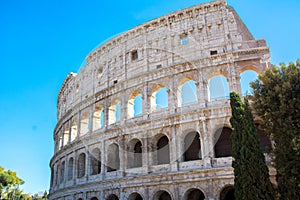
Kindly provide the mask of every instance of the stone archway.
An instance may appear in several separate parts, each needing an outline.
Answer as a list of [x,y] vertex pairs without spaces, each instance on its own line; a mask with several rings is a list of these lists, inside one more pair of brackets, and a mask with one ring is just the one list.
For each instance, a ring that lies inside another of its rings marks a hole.
[[143,197],[138,193],[133,193],[129,196],[128,200],[143,200]]
[[234,187],[232,186],[227,186],[223,188],[220,194],[220,200],[235,200],[234,193]]
[[153,200],[172,200],[171,196],[167,191],[161,190],[162,191],[158,191],[154,196]]

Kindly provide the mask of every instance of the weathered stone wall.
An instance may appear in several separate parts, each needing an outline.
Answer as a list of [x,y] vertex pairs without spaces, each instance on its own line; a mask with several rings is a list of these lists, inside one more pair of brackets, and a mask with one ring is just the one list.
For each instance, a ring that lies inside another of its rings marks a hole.
[[[224,0],[198,5],[166,15],[143,24],[123,33],[101,45],[87,56],[87,63],[77,74],[70,73],[63,84],[58,96],[58,122],[54,131],[55,153],[50,164],[52,171],[50,199],[90,199],[94,197],[101,199],[109,199],[109,195],[115,194],[119,199],[136,199],[131,195],[138,193],[144,199],[158,199],[158,194],[165,190],[173,199],[186,199],[192,189],[199,189],[207,199],[220,199],[223,190],[233,185],[233,172],[231,166],[231,157],[217,157],[214,150],[219,137],[217,133],[220,128],[229,127],[230,109],[228,98],[211,101],[209,94],[209,80],[219,74],[226,78],[230,90],[241,93],[240,74],[248,69],[260,73],[269,65],[269,50],[264,40],[255,40],[233,9],[227,6]],[[184,138],[191,132],[199,133],[201,158],[191,161],[184,161]],[[187,80],[194,80],[196,87],[197,102],[189,105],[180,105],[180,88]],[[167,87],[168,99],[168,108],[155,110],[151,106],[152,95],[160,87]],[[157,143],[165,135],[168,139],[169,156],[170,162],[166,164],[157,164]],[[129,149],[133,149],[138,140],[142,145],[142,167],[128,168],[130,158]],[[142,115],[133,117],[129,114],[131,98],[137,94],[142,94]],[[114,143],[118,148],[119,169],[109,172],[107,164],[111,156],[108,152]],[[100,150],[101,169],[99,173],[92,175],[92,153],[95,148]],[[112,111],[117,100],[121,103],[120,121],[111,121],[114,114]],[[94,125],[99,122],[100,111],[103,107],[103,125]],[[80,155],[85,155],[84,166],[78,164]],[[84,170],[84,177],[78,177],[79,170]],[[73,165],[70,165],[70,158],[73,158]],[[274,175],[272,168],[270,173]]]

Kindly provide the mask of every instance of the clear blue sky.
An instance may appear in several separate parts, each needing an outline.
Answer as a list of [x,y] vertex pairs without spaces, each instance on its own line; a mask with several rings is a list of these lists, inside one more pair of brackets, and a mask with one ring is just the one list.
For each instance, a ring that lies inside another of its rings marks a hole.
[[[56,123],[56,105],[57,93],[67,74],[72,71],[76,73],[86,55],[96,46],[105,39],[118,33],[122,32],[151,19],[176,10],[199,3],[208,2],[203,0],[135,0],[127,1],[79,0],[2,0],[0,4],[0,64],[1,68],[0,91],[0,140],[1,144],[0,165],[6,168],[14,170],[26,182],[23,188],[26,192],[34,193],[48,189],[50,176],[49,161],[53,153],[53,130]],[[234,7],[242,19],[256,38],[265,38],[271,49],[273,63],[294,61],[300,57],[300,19],[299,14],[300,0],[228,0],[228,4]]]

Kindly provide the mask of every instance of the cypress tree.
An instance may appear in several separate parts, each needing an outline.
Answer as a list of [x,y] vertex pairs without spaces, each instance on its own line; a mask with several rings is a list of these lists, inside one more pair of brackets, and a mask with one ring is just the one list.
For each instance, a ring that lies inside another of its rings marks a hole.
[[232,137],[232,154],[234,159],[233,164],[235,179],[235,199],[252,200],[263,200],[261,199],[269,200],[274,199],[274,191],[272,183],[270,181],[268,168],[265,162],[265,158],[263,153],[261,149],[256,127],[254,123],[253,116],[249,104],[246,99],[244,104],[237,93],[231,93],[230,95],[232,114],[230,121],[233,128]]

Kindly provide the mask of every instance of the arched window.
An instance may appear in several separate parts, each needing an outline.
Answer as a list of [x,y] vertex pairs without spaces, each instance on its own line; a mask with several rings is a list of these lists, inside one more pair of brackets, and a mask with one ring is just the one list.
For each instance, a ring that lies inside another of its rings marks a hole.
[[163,136],[158,140],[157,145],[157,150],[156,148],[157,156],[157,163],[158,165],[163,164],[169,164],[170,162],[170,155],[169,144],[169,140],[167,136]]
[[136,91],[132,94],[131,95],[129,100],[128,101],[128,118],[131,118],[142,115],[142,95],[141,93]]
[[192,80],[188,80],[183,83],[183,84],[179,86],[178,91],[178,104],[179,108],[181,106],[189,105],[197,103],[198,99],[197,100],[197,95],[196,82]]
[[93,197],[89,200],[98,200],[98,198],[97,197]]
[[240,77],[240,81],[242,94],[243,96],[248,95],[252,95],[253,93],[252,88],[251,90],[250,82],[254,82],[258,77],[258,74],[255,72],[251,70],[247,70],[242,73],[241,73]]
[[143,200],[142,196],[140,194],[136,193],[133,193],[129,196],[128,200]]
[[157,85],[153,90],[150,101],[151,101],[151,111],[159,110],[164,109],[168,109],[168,95],[167,88],[161,85]]
[[64,129],[63,138],[63,142],[64,140],[63,145],[64,146],[66,146],[68,144],[69,140],[69,129],[70,129],[68,124],[66,124]]
[[210,101],[221,100],[221,99],[225,99],[229,98],[229,88],[228,83],[225,77],[221,75],[216,75],[218,76],[213,76],[209,81],[209,97]]
[[215,152],[215,158],[224,157],[232,156],[232,149],[231,134],[232,130],[230,128],[224,127],[219,129],[218,129],[214,135],[215,137],[215,144],[214,148]]
[[90,174],[93,175],[100,174],[101,170],[101,153],[99,149],[100,148],[96,148],[91,152],[90,157],[91,169]]
[[88,112],[84,112],[84,114],[83,112],[81,116],[80,127],[80,134],[81,136],[87,134],[89,130],[90,127],[88,126],[90,126],[89,121],[89,114]]
[[107,198],[107,200],[119,200],[119,199],[116,195],[112,194],[108,196],[110,197]]
[[70,158],[68,162],[68,178],[66,179],[70,180],[74,179],[73,178],[74,162],[74,159],[72,158]]
[[77,128],[78,126],[77,119],[73,119],[72,125],[71,128],[71,135],[70,133],[71,137],[71,142],[72,142],[76,139],[77,135]]
[[63,132],[60,130],[58,134],[59,134],[58,138],[59,136],[59,150],[61,150],[63,146]]
[[107,168],[107,172],[111,172],[114,171],[119,170],[120,166],[119,150],[119,146],[116,144],[111,144],[108,149],[108,154],[107,161],[108,159],[107,166],[108,164]]
[[59,174],[60,166],[61,165],[57,164],[55,172],[55,185],[58,185],[59,183]]
[[104,109],[102,105],[98,105],[97,107],[96,105],[95,111],[93,117],[93,130],[96,130],[102,128],[104,124]]
[[63,161],[60,168],[60,183],[63,183],[64,182],[65,172],[65,161]]
[[220,194],[220,200],[235,200],[234,191],[234,187],[232,186],[225,186],[227,187],[223,188]]
[[119,100],[115,100],[111,106],[109,108],[109,115],[108,120],[109,124],[112,124],[117,122],[120,121],[121,107],[121,101]]
[[77,176],[78,178],[82,178],[85,174],[86,164],[86,157],[85,153],[81,153],[78,158],[78,162],[77,167],[78,171]]
[[142,142],[136,139],[134,140],[132,140],[129,144],[129,148],[127,154],[128,163],[127,163],[129,168],[140,167],[142,167]]
[[197,189],[192,189],[188,190],[184,196],[184,198],[182,199],[187,200],[205,200],[205,196],[201,190]]
[[198,160],[201,159],[201,151],[200,138],[199,133],[195,132],[190,132],[192,133],[187,134],[184,140],[184,151],[185,149],[184,156],[184,161]]
[[165,191],[160,191],[155,194],[153,199],[156,200],[172,200],[172,199],[169,193]]

